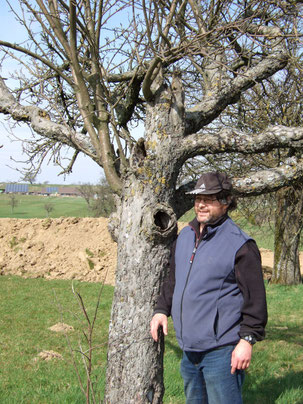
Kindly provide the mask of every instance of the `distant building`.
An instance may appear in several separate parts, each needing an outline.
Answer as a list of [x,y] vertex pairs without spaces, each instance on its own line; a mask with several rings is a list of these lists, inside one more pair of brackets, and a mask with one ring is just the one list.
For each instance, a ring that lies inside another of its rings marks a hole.
[[59,189],[58,191],[61,196],[82,196],[78,188],[74,187],[59,187]]
[[29,190],[29,186],[26,184],[20,184],[12,183],[10,184],[6,184],[5,189],[5,193],[15,193],[28,194]]
[[15,184],[5,184],[1,187],[0,183],[0,192],[11,193],[16,193],[36,195],[49,196],[77,196],[81,197],[82,195],[77,187],[69,186],[64,187],[55,186],[51,186],[39,188],[35,187],[34,189],[29,189],[29,185],[25,184],[19,184],[13,183]]
[[46,187],[46,193],[49,194],[58,194],[58,187]]

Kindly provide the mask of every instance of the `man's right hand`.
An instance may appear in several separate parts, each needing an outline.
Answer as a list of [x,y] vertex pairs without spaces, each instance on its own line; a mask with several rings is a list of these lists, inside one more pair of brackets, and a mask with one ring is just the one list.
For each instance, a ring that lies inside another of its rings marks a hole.
[[156,313],[153,317],[150,323],[150,331],[153,339],[157,342],[158,340],[158,330],[160,326],[162,327],[164,335],[167,335],[168,326],[166,325],[168,324],[167,317],[165,314],[160,313]]

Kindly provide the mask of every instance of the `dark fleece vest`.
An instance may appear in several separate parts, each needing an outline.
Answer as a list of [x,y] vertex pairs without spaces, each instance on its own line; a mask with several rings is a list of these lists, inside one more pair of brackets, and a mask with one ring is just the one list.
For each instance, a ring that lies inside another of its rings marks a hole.
[[176,269],[176,282],[173,296],[172,311],[172,316],[178,342],[183,351],[204,351],[228,344],[238,343],[241,318],[241,310],[243,302],[243,298],[236,281],[234,267],[236,253],[249,238],[231,219],[227,218],[221,225],[213,228],[209,227],[207,233],[200,242],[195,251],[197,241],[194,229],[189,226],[185,227],[178,236],[175,255]]

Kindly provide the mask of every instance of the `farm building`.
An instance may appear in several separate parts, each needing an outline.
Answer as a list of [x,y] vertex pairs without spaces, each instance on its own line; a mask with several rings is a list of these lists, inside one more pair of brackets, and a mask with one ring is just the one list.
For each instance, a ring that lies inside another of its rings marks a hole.
[[2,192],[9,193],[15,193],[28,194],[48,196],[52,195],[53,196],[82,196],[78,188],[71,186],[62,187],[58,186],[52,186],[30,189],[29,190],[29,185],[25,184],[20,184],[13,183],[9,184],[4,184]]
[[11,184],[6,184],[5,189],[5,193],[15,193],[28,194],[29,190],[29,186],[27,184],[23,184],[9,183]]

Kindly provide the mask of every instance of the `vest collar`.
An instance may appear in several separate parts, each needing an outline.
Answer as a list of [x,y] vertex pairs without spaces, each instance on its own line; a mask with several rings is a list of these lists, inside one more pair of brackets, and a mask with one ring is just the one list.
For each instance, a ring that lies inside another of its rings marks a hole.
[[222,216],[213,223],[207,224],[204,226],[202,234],[200,234],[200,224],[196,218],[189,222],[189,226],[190,226],[194,229],[196,234],[198,238],[203,238],[207,235],[213,233],[214,230],[219,226],[225,222],[228,217],[228,215],[226,214]]

